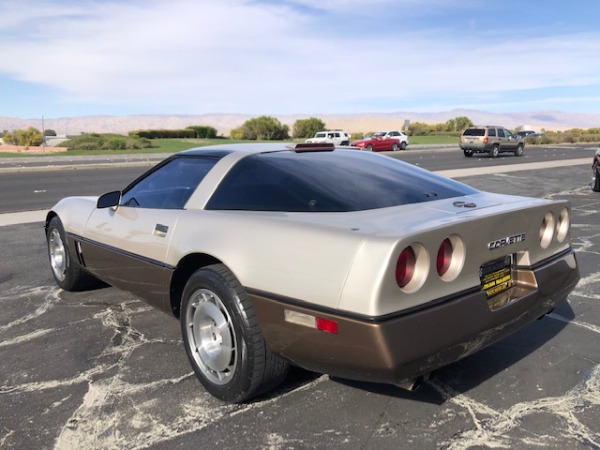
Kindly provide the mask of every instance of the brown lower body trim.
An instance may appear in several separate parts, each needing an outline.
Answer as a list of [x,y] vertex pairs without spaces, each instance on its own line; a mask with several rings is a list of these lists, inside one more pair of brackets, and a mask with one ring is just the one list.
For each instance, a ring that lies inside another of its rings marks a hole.
[[[115,251],[115,249],[86,240],[78,240],[77,237],[69,236],[69,247],[71,252],[88,271],[101,280],[115,287],[132,293],[140,297],[153,306],[167,313],[172,314],[169,295],[170,289],[170,281],[173,271],[169,268],[157,264],[147,259],[140,258],[128,253]],[[76,251],[78,245],[82,252]]]
[[[374,321],[321,311],[251,293],[250,297],[268,346],[275,353],[299,367],[318,372],[355,380],[396,384],[430,372],[460,359],[511,334],[549,312],[572,291],[580,278],[575,255],[571,252],[527,274],[522,269],[518,277],[525,282],[512,288],[518,292],[518,296],[502,307],[491,310],[484,292],[471,292],[453,300],[411,313],[381,321]],[[338,325],[338,335],[286,321],[284,314],[285,309],[336,321]]]

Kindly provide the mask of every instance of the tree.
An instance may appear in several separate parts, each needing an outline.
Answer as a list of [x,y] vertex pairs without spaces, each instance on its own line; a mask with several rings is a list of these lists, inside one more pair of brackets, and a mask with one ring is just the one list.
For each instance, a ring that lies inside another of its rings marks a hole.
[[47,129],[45,130],[44,131],[44,136],[57,136],[57,134],[55,130],[51,129]]
[[453,132],[461,132],[467,128],[473,126],[473,122],[469,118],[465,116],[459,116],[453,119],[450,119],[445,123],[446,131]]
[[468,117],[464,116],[459,116],[455,118],[456,124],[456,131],[462,131],[469,127],[473,126],[473,123]]
[[240,128],[232,130],[231,133],[232,138],[252,140],[283,140],[289,138],[289,127],[286,125],[282,125],[277,119],[270,116],[262,116],[250,119],[243,124]]
[[306,138],[313,137],[317,132],[322,131],[326,129],[326,125],[320,118],[311,117],[307,119],[300,119],[295,122],[293,126],[293,136],[296,138]]
[[42,133],[37,128],[30,127],[26,129],[21,129],[15,130],[11,132],[7,132],[3,137],[3,141],[8,144],[18,145],[25,146],[37,146],[41,145],[44,139]]

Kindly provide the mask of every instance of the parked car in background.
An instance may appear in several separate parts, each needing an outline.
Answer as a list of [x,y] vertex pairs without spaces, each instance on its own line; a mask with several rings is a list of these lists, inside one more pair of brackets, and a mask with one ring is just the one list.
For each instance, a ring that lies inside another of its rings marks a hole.
[[538,139],[540,140],[546,137],[545,133],[537,132],[536,133],[530,134],[526,137],[526,141],[533,142],[539,142]]
[[522,130],[514,134],[517,138],[526,139],[528,136],[536,134],[535,131],[531,130]]
[[403,131],[394,130],[390,131],[381,131],[360,140],[353,141],[350,145],[368,151],[393,151],[404,150],[408,147],[409,140],[408,136]]
[[344,131],[340,130],[327,130],[325,131],[317,132],[313,138],[306,139],[305,143],[316,144],[327,143],[331,143],[335,145],[339,145],[344,146],[350,144],[350,137],[348,133]]
[[522,156],[525,145],[525,140],[516,136],[506,128],[498,126],[474,126],[466,129],[459,138],[459,147],[463,150],[465,157],[472,157],[474,153],[488,153],[491,157],[495,158],[502,152],[511,152],[518,156]]

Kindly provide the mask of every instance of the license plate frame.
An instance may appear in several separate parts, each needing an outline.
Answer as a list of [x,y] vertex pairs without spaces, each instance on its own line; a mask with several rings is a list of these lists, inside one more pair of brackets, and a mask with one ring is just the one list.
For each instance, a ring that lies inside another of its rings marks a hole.
[[488,299],[489,299],[505,292],[514,285],[513,269],[513,255],[511,254],[485,263],[481,265],[479,275],[480,275],[481,289],[485,292]]

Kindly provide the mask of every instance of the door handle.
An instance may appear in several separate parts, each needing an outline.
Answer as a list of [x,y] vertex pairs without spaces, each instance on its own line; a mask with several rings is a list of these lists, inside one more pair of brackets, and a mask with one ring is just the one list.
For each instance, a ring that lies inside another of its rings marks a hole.
[[156,236],[162,237],[166,237],[169,227],[165,225],[160,224],[156,224],[154,230],[153,234]]

